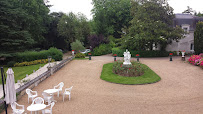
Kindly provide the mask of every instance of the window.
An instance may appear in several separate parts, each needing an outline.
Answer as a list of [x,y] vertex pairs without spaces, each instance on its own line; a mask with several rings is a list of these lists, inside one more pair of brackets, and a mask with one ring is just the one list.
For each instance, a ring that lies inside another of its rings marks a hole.
[[194,43],[191,43],[190,48],[190,50],[194,50]]

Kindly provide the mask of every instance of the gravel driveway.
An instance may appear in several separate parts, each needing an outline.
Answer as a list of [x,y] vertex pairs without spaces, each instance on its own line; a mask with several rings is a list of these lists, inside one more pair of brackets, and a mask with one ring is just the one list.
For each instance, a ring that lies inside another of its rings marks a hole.
[[[62,95],[58,98],[56,94],[54,98],[57,102],[53,108],[53,114],[116,114],[120,113],[124,114],[203,114],[203,69],[189,64],[180,60],[180,57],[174,57],[172,62],[169,61],[169,58],[141,58],[140,61],[147,65],[159,75],[162,79],[158,82],[153,84],[143,85],[124,85],[109,83],[100,79],[100,75],[102,70],[103,64],[113,62],[113,57],[108,55],[103,56],[93,57],[91,61],[87,60],[73,60],[59,71],[50,77],[33,89],[33,90],[37,91],[40,96],[43,90],[51,88],[61,82],[65,83],[63,90],[73,85],[72,96],[69,102],[66,96],[65,102],[62,101]],[[29,105],[27,101],[27,95],[24,95],[17,103],[25,105],[25,109]],[[9,107],[9,114],[11,114],[11,110]],[[29,113],[26,109],[26,113]]]

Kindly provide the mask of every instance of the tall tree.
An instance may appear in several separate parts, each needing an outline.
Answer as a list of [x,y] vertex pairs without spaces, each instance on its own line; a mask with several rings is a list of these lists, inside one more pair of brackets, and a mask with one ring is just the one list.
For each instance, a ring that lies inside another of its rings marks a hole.
[[[147,49],[151,50],[153,49],[153,45],[157,45],[159,44],[161,45],[161,49],[164,50],[166,45],[166,44],[170,43],[171,40],[177,40],[181,38],[183,34],[183,32],[179,27],[175,28],[173,28],[172,21],[174,17],[173,10],[168,4],[166,0],[138,0],[136,1],[131,1],[132,5],[131,12],[132,17],[133,15],[133,19],[130,21],[131,25],[127,31],[123,36],[122,43],[124,43],[125,44],[123,48],[126,48],[134,50],[147,50]],[[181,32],[179,33],[175,32],[177,31]]]
[[[27,30],[21,25],[24,23],[26,23],[26,21],[28,18],[25,11],[18,7],[14,6],[12,1],[5,0],[1,0],[0,3],[0,43],[1,41],[0,45],[1,51],[7,52],[20,51],[24,49],[29,48],[34,42],[31,35],[28,30]],[[16,5],[18,5],[17,3]]]
[[198,54],[203,53],[203,22],[198,22],[196,28],[195,32],[194,33],[194,50],[196,54]]
[[64,37],[64,41],[66,42],[67,46],[70,46],[70,43],[74,42],[76,39],[82,42],[87,42],[87,37],[88,37],[90,33],[90,29],[89,25],[87,21],[87,19],[84,15],[80,13],[77,15],[75,15],[75,14],[71,12],[72,13],[66,14],[68,15],[63,15],[59,22],[59,23],[57,27],[58,31],[60,36]]
[[94,7],[92,11],[95,23],[96,29],[96,33],[98,34],[102,34],[105,36],[113,35],[114,37],[119,38],[121,37],[122,30],[120,30],[126,26],[127,26],[128,28],[129,24],[128,22],[131,20],[130,11],[130,0],[93,0],[93,3]]

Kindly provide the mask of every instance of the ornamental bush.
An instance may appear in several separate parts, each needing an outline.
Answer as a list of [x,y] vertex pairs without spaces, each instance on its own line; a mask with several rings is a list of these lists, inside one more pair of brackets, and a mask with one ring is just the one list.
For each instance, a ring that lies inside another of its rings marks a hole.
[[116,74],[123,76],[130,77],[134,77],[143,75],[146,69],[145,68],[141,63],[133,61],[131,61],[132,65],[123,65],[123,62],[121,61],[116,61],[118,62],[114,62],[113,67],[113,72]]
[[81,53],[77,53],[75,56],[75,58],[85,58],[85,54]]

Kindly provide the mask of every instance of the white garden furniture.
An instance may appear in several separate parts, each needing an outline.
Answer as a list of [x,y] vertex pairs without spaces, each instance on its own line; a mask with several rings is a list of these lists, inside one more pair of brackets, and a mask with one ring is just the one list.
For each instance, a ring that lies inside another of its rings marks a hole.
[[70,88],[66,88],[63,94],[63,102],[64,100],[65,95],[68,95],[69,97],[69,101],[71,97],[71,91],[73,87],[72,85]]
[[40,97],[38,97],[34,99],[31,105],[36,104],[44,104],[44,99]]
[[53,86],[55,87],[53,88],[58,90],[58,98],[59,96],[59,92],[63,90],[62,89],[64,85],[63,81],[62,83],[61,81],[57,86]]
[[[22,113],[26,110],[24,110],[24,105],[19,105],[18,103],[14,102],[11,104],[12,111],[13,109],[13,114],[24,114]],[[18,107],[18,108],[17,109],[17,107]]]
[[45,102],[49,102],[47,103],[50,104],[53,98],[52,95],[49,94],[45,92],[42,92],[42,96],[43,96]]
[[52,102],[52,103],[46,106],[46,107],[50,107],[48,108],[43,110],[42,113],[45,114],[52,114],[52,109],[55,104],[55,102]]
[[26,89],[26,93],[28,94],[28,104],[29,102],[30,97],[32,100],[32,102],[34,98],[38,96],[37,93],[37,91],[33,91],[30,89]]

